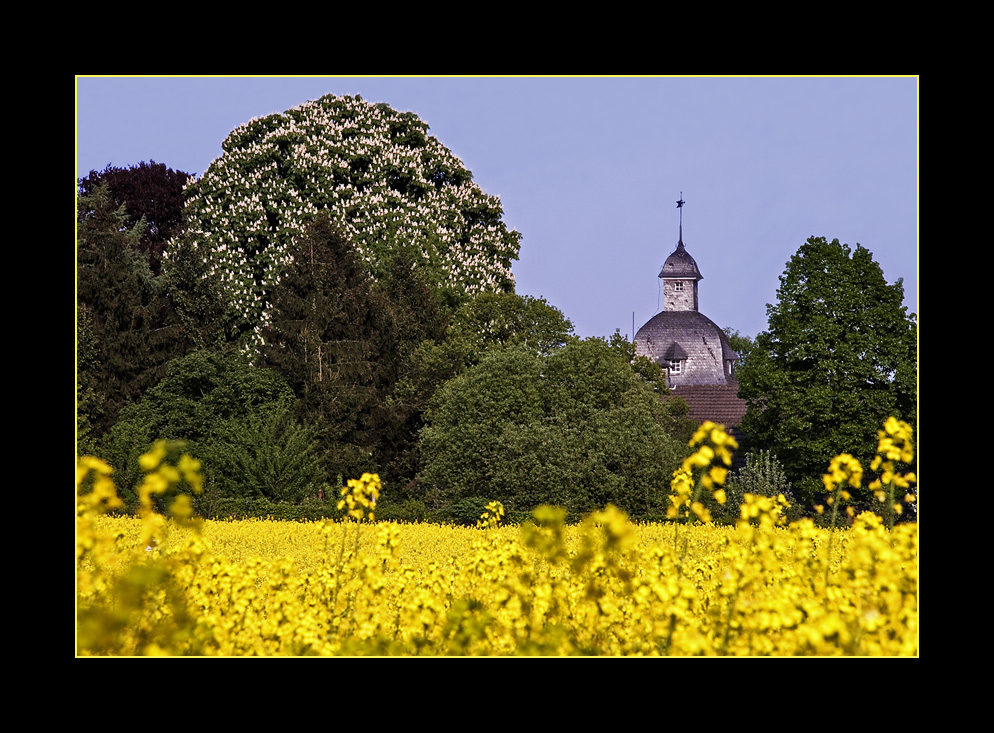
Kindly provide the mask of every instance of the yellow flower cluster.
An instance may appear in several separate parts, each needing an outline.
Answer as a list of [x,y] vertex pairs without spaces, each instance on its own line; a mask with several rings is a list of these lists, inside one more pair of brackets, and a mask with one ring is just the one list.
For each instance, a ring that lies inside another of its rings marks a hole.
[[[914,522],[888,529],[878,516],[864,512],[846,529],[823,529],[806,519],[784,528],[781,516],[786,500],[746,495],[737,527],[674,523],[634,525],[614,506],[593,514],[578,526],[566,526],[564,510],[542,506],[522,528],[498,526],[504,508],[493,502],[480,520],[487,533],[468,528],[367,522],[381,490],[375,474],[350,482],[342,499],[345,522],[287,523],[266,520],[193,523],[175,512],[169,521],[150,508],[139,517],[104,516],[101,512],[117,506],[109,465],[87,457],[77,467],[77,651],[84,655],[864,655],[913,656],[918,654],[918,531]],[[142,458],[149,487],[198,486],[196,466],[162,445]],[[681,480],[699,493],[730,442],[714,425],[695,442],[713,453],[707,462],[691,457]],[[829,469],[836,491],[859,486],[858,463],[841,456]],[[150,526],[157,544],[147,545]]]
[[[902,514],[902,505],[894,500],[895,488],[903,489],[905,502],[912,503],[915,498],[911,491],[911,485],[916,483],[916,476],[911,470],[901,474],[897,468],[897,463],[910,464],[914,459],[913,430],[909,424],[891,417],[884,423],[884,429],[878,432],[878,445],[877,454],[872,461],[870,467],[874,471],[880,471],[880,477],[872,482],[869,486],[880,503],[887,502],[889,524],[893,524],[893,513],[898,515]],[[883,491],[886,486],[888,491]]]
[[[899,461],[907,464],[912,462],[914,458],[913,447],[913,430],[908,423],[889,417],[884,425],[884,429],[878,432],[878,450],[879,458],[891,461]],[[880,463],[875,458],[875,465],[870,467],[875,471]]]
[[77,514],[100,510],[111,510],[121,508],[123,504],[117,495],[113,480],[110,477],[114,470],[105,462],[92,456],[84,456],[79,460],[76,470],[76,488],[82,487],[92,476],[92,486],[90,492],[80,496],[77,508]]
[[790,506],[784,495],[779,493],[777,499],[745,493],[743,503],[740,507],[740,516],[743,521],[750,523],[757,522],[763,526],[783,525],[784,521],[782,512]]
[[381,484],[378,474],[364,473],[359,480],[353,479],[348,480],[347,485],[341,489],[342,499],[336,504],[339,511],[345,510],[346,516],[361,521],[365,520],[374,521],[375,517],[374,513],[376,501],[379,499]]
[[505,510],[503,504],[497,500],[489,502],[480,518],[476,524],[476,528],[487,529],[494,529],[499,526],[505,514]]
[[[100,569],[106,567],[113,557],[115,550],[112,535],[97,531],[96,523],[104,512],[121,508],[123,504],[117,495],[111,475],[113,470],[108,464],[97,458],[86,456],[78,461],[76,469],[77,502],[76,509],[76,558],[78,566],[95,568],[95,572],[80,572],[77,576],[77,587],[80,592],[102,592],[106,590],[104,574]],[[88,488],[88,493],[82,493]]]
[[833,458],[830,463],[828,473],[823,475],[823,481],[827,491],[831,492],[842,486],[848,485],[853,488],[859,488],[861,484],[863,471],[859,461],[849,454],[840,454]]
[[[881,471],[881,476],[868,485],[880,503],[888,502],[888,526],[893,526],[894,516],[902,513],[902,505],[894,501],[895,486],[905,491],[904,501],[911,504],[916,498],[910,491],[911,484],[917,483],[914,472],[899,473],[895,466],[897,462],[908,463],[914,460],[913,439],[913,428],[907,423],[890,416],[884,423],[884,429],[878,432],[878,451],[870,465],[872,471]],[[833,458],[823,479],[826,491],[830,493],[827,503],[833,506],[833,523],[839,500],[847,501],[852,497],[846,487],[859,489],[862,481],[863,469],[859,461],[849,454],[841,454]],[[853,508],[847,507],[847,514],[854,516]],[[889,490],[889,494],[882,489],[886,486]],[[824,507],[817,506],[820,514]]]
[[681,516],[681,507],[688,507],[700,521],[707,522],[711,521],[710,513],[700,499],[703,490],[707,490],[720,505],[726,502],[726,494],[722,488],[732,462],[732,451],[738,448],[736,440],[725,432],[724,426],[706,420],[690,439],[689,446],[697,450],[684,460],[681,467],[675,471],[671,486],[671,505],[667,510],[667,516],[671,518]]
[[[831,531],[803,522],[788,528],[775,526],[772,505],[758,524],[740,523],[739,527],[633,525],[614,507],[593,515],[580,526],[566,526],[552,509],[522,528],[499,528],[484,535],[475,529],[426,525],[338,523],[327,536],[320,525],[261,521],[204,523],[201,550],[194,549],[195,529],[171,529],[155,554],[139,546],[140,519],[121,517],[99,518],[94,531],[116,539],[117,559],[102,567],[107,589],[79,591],[78,647],[80,654],[331,655],[917,655],[917,527],[906,523],[889,532],[873,515],[860,515],[852,528]],[[345,539],[337,530],[360,530],[359,546],[339,564],[320,538]],[[685,560],[672,548],[675,529],[690,540]]]

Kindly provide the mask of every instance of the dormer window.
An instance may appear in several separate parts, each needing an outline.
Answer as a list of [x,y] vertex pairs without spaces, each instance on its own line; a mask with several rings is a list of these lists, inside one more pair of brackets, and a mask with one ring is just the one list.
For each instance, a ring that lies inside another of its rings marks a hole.
[[669,370],[671,374],[678,374],[682,373],[682,368],[683,360],[671,360]]

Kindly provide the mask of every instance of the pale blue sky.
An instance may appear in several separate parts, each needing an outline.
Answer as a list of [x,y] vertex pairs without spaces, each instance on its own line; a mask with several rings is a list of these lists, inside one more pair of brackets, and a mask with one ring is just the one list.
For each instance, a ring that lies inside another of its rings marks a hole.
[[873,253],[889,283],[904,277],[907,306],[917,313],[918,81],[916,77],[459,78],[373,77],[226,78],[76,77],[76,177],[112,164],[123,168],[149,159],[199,176],[220,153],[222,140],[239,124],[327,94],[356,95],[419,115],[438,139],[461,158],[485,192],[500,196],[507,225],[522,233],[520,260],[513,265],[518,293],[545,297],[572,320],[580,336],[608,336],[617,328],[631,336],[633,311],[636,329],[657,312],[659,267],[678,242],[676,199],[684,192],[684,242],[701,269],[700,309],[715,322],[752,336],[766,328],[766,304],[774,302],[779,277],[790,257],[811,234],[863,246]]

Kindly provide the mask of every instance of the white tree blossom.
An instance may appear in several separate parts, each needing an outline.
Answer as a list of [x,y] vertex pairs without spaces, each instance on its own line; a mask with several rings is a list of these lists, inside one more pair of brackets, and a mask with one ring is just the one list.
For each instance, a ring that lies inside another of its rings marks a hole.
[[269,294],[289,260],[292,240],[318,213],[326,210],[367,261],[374,276],[393,251],[402,247],[415,248],[438,286],[470,293],[513,290],[512,260],[517,259],[521,235],[505,226],[499,198],[484,193],[458,158],[427,132],[429,126],[412,113],[400,113],[384,104],[371,105],[360,98],[327,96],[277,114],[254,119],[232,131],[222,145],[223,155],[214,161],[199,180],[188,182],[189,237],[173,241],[164,261],[180,247],[193,247],[207,262],[209,272],[219,272],[231,309],[231,328],[258,343],[260,326],[268,318]]

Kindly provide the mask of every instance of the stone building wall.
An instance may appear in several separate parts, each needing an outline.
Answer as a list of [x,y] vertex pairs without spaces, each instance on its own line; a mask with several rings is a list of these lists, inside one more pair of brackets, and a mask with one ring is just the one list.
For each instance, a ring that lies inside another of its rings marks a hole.
[[697,292],[697,282],[690,280],[663,279],[664,309],[668,311],[698,311]]

